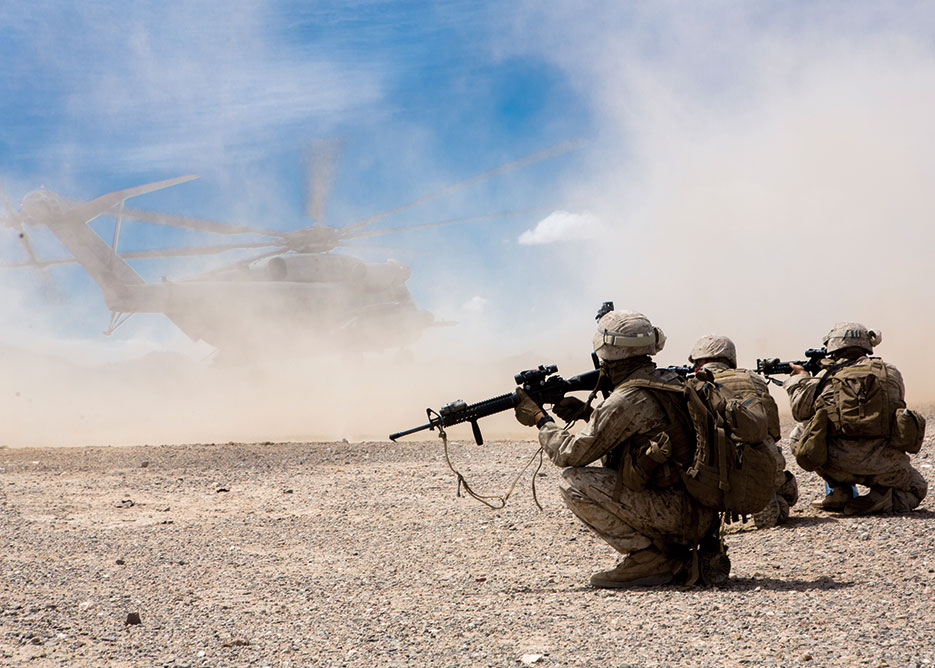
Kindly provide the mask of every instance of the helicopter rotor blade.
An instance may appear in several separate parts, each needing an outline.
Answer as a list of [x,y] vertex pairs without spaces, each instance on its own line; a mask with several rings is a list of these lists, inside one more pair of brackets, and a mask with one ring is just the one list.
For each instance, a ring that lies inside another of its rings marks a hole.
[[[343,239],[353,239],[364,238],[414,230],[455,224],[459,223],[479,221],[524,214],[537,213],[554,210],[554,207],[537,207],[528,209],[512,210],[503,212],[456,218],[393,228],[370,230],[344,236]],[[339,228],[343,230],[347,228]]]
[[0,200],[2,200],[8,221],[12,221],[16,219],[16,212],[11,203],[1,182],[0,183]]
[[273,246],[277,247],[274,252],[283,252],[282,246],[274,242],[255,242],[240,244],[223,244],[147,250],[131,251],[124,251],[119,253],[119,257],[125,259],[136,259],[159,258],[193,256],[218,254],[235,250],[254,248],[269,248]]
[[243,225],[227,223],[192,217],[174,215],[137,209],[124,208],[121,216],[156,224],[177,227],[213,233],[234,235],[239,234],[248,234],[277,237],[283,237],[282,233]]
[[0,264],[0,269],[11,269],[34,268],[44,269],[49,266],[69,264],[76,264],[79,262],[74,258],[56,258],[54,259],[43,259],[36,262],[30,261],[6,264]]
[[306,217],[314,219],[316,225],[322,225],[328,200],[330,196],[337,164],[343,150],[344,142],[343,138],[324,138],[310,141],[307,151],[306,196]]
[[395,208],[349,224],[341,229],[351,231],[365,227],[383,218],[426,202],[501,174],[563,154],[586,145],[589,141],[582,139],[577,139],[564,142],[508,162],[469,178],[453,184],[421,198]]

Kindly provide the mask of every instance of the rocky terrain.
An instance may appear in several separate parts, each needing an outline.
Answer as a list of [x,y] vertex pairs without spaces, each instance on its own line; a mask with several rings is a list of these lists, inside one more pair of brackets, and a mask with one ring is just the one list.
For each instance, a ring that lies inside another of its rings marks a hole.
[[[803,495],[786,526],[764,531],[733,524],[728,540],[733,567],[729,584],[718,589],[666,587],[616,592],[589,588],[588,574],[614,565],[617,554],[577,522],[561,502],[556,489],[558,470],[547,462],[535,478],[541,513],[531,499],[529,469],[506,507],[495,511],[457,493],[439,440],[353,443],[281,443],[0,450],[0,666],[523,666],[935,666],[935,511],[931,496],[913,513],[852,519],[819,513],[808,506],[824,492],[818,477],[795,468]],[[496,442],[477,447],[459,427],[451,458],[478,491],[502,493],[537,447],[532,442]],[[931,436],[913,463],[935,488],[935,440]]]

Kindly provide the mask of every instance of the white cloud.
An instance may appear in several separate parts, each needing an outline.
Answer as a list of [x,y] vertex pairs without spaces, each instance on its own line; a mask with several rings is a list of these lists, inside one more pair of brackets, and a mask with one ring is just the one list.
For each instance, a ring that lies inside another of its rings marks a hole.
[[553,243],[561,241],[588,240],[596,238],[605,227],[601,220],[596,216],[588,212],[580,213],[574,213],[558,210],[539,222],[533,229],[523,232],[518,239],[519,243],[525,245],[536,245]]
[[474,296],[463,304],[462,308],[466,313],[475,314],[479,314],[483,312],[488,304],[488,300],[479,296]]

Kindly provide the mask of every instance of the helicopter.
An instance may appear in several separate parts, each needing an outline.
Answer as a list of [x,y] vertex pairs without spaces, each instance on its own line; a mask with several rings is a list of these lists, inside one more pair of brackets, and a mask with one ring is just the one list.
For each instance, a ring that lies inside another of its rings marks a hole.
[[[373,263],[333,250],[351,247],[356,239],[544,210],[537,208],[458,218],[392,228],[369,228],[376,221],[492,177],[573,150],[583,142],[571,140],[506,163],[395,208],[338,227],[322,224],[336,149],[335,143],[319,143],[317,153],[327,156],[310,165],[306,214],[315,223],[289,232],[127,207],[130,198],[186,183],[198,177],[195,173],[110,192],[88,201],[72,201],[42,187],[25,195],[18,211],[3,197],[6,214],[0,222],[16,230],[29,260],[5,267],[33,267],[42,270],[52,265],[78,262],[100,288],[112,318],[103,333],[109,336],[136,313],[162,313],[193,341],[204,341],[225,354],[305,354],[332,350],[337,346],[358,351],[400,349],[417,339],[425,328],[449,325],[415,304],[406,284],[412,273],[408,265],[393,259]],[[206,245],[118,252],[121,227],[126,219],[220,235],[251,236],[253,240]],[[252,251],[254,255],[193,276],[148,283],[130,264],[129,260],[222,254],[234,251]],[[55,259],[40,259],[26,229],[43,225],[60,241],[71,257]],[[113,238],[109,243],[88,224],[101,216],[114,217]]]

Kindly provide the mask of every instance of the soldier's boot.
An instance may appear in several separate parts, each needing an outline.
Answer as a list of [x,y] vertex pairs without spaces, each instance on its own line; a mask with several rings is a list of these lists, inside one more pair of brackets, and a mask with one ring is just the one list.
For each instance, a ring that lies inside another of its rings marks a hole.
[[790,505],[786,499],[781,496],[777,496],[777,500],[779,507],[779,512],[777,520],[777,525],[785,524],[788,520],[790,512]]
[[784,483],[779,488],[776,493],[786,501],[789,507],[794,506],[799,498],[799,492],[796,478],[792,472],[788,470],[784,471],[785,479]]
[[892,488],[875,486],[870,488],[870,490],[868,494],[852,499],[844,506],[844,515],[867,515],[877,513],[893,512],[893,499]]
[[841,512],[851,500],[851,495],[850,486],[844,485],[840,485],[832,490],[832,492],[819,501],[812,502],[811,506],[820,510],[834,512]]
[[766,529],[774,527],[779,523],[781,509],[778,497],[774,495],[767,505],[760,511],[753,514],[754,524],[759,529]]
[[731,562],[727,555],[727,547],[721,540],[708,538],[702,541],[699,548],[699,575],[702,583],[711,586],[721,586],[726,584],[728,580],[731,566]]
[[593,574],[590,578],[590,584],[595,587],[604,588],[626,588],[636,586],[665,585],[672,582],[676,572],[681,566],[681,562],[677,559],[663,553],[654,547],[633,551],[619,564],[615,568]]

